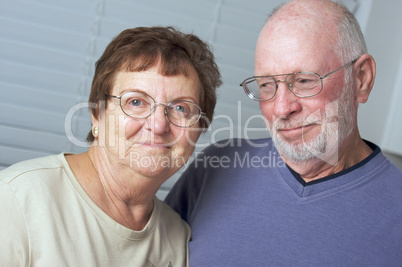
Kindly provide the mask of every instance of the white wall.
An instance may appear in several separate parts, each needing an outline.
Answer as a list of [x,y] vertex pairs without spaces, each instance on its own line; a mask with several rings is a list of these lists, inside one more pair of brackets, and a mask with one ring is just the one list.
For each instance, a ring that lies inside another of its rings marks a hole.
[[[193,32],[212,45],[223,76],[224,85],[219,89],[215,120],[211,131],[201,137],[198,150],[219,139],[236,136],[256,137],[269,136],[259,118],[248,120],[254,115],[260,114],[258,103],[248,100],[239,84],[244,79],[254,74],[254,47],[259,32],[270,10],[282,1],[251,0],[247,1],[239,0],[154,0],[150,1],[128,0],[0,0],[0,169],[19,161],[64,151],[81,152],[87,149],[80,146],[90,128],[89,114],[84,107],[69,120],[72,108],[87,100],[95,62],[111,39],[124,29],[140,26],[172,25],[185,32]],[[398,34],[402,24],[402,19],[398,13],[402,4],[396,0],[381,1],[377,0],[367,1],[345,0],[349,7],[355,10],[366,32],[369,50],[376,58],[379,70],[374,92],[369,103],[361,106],[360,125],[364,137],[386,147],[392,152],[402,154],[402,149],[388,143],[392,134],[399,136],[392,126],[398,121],[391,106],[399,107],[401,97],[400,90],[395,90],[398,74],[402,75],[401,58],[402,36]],[[244,132],[244,124],[259,129],[255,132]],[[172,179],[165,184],[160,194],[170,187],[176,179]],[[66,130],[65,125],[72,127],[72,135]],[[72,136],[77,139],[74,145]]]
[[398,0],[391,0],[381,1],[373,0],[372,3],[371,11],[365,33],[366,40],[370,54],[375,58],[377,66],[377,75],[374,88],[367,103],[360,106],[359,126],[362,136],[377,143],[384,151],[402,156],[402,85],[402,17],[399,12],[402,8],[402,2]]

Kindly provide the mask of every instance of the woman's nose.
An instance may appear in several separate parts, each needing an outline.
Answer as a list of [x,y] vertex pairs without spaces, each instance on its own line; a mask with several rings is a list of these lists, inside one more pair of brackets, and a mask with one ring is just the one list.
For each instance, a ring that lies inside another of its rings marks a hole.
[[162,104],[156,104],[152,113],[147,119],[147,128],[156,134],[160,135],[168,131],[170,126],[170,122],[168,118],[167,117],[166,110],[166,106]]

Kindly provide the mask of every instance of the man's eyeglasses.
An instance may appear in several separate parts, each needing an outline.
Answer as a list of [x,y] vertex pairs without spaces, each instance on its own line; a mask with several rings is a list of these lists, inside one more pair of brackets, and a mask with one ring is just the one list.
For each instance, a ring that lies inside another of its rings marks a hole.
[[[323,76],[313,72],[301,72],[268,76],[254,76],[246,79],[240,84],[249,98],[258,101],[264,101],[271,100],[275,95],[277,91],[278,85],[277,83],[282,81],[286,83],[288,89],[295,95],[302,98],[311,97],[321,93],[323,86],[323,80],[338,71],[355,63],[358,60],[356,59],[343,66]],[[285,80],[277,80],[274,78],[279,76],[285,76]]]
[[179,100],[171,102],[168,104],[156,103],[154,99],[146,93],[138,91],[128,91],[119,96],[109,95],[105,95],[108,97],[119,99],[120,105],[123,112],[127,115],[133,118],[140,119],[146,118],[153,113],[158,105],[164,106],[164,112],[170,122],[179,127],[190,127],[196,124],[204,113],[202,112],[200,107],[193,102],[185,100]]

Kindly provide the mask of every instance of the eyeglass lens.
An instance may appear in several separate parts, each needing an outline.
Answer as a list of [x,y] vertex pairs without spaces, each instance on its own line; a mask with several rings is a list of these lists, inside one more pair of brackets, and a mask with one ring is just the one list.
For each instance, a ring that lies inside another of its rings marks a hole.
[[136,118],[145,118],[152,114],[158,105],[162,105],[165,106],[165,112],[168,118],[174,125],[182,127],[189,127],[195,124],[199,119],[201,115],[201,109],[194,103],[189,101],[183,100],[173,101],[167,105],[158,103],[157,105],[154,100],[154,99],[145,93],[136,91],[130,91],[132,92],[127,92],[121,95],[120,101],[121,107],[124,113],[131,117]]
[[277,81],[284,81],[289,89],[296,95],[301,97],[305,97],[312,96],[320,92],[322,88],[322,83],[321,79],[319,75],[311,72],[299,72],[301,73],[290,74],[285,77],[285,80],[277,80],[273,77],[266,76],[262,77],[254,77],[245,82],[244,85],[247,91],[251,94],[254,99],[261,100],[268,100],[274,97],[277,89]]

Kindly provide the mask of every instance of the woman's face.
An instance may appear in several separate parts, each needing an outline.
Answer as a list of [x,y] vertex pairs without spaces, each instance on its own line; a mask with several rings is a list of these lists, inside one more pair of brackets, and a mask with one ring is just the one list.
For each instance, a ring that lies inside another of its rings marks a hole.
[[[153,113],[146,118],[138,119],[127,116],[121,109],[119,100],[115,98],[108,98],[107,110],[100,112],[100,119],[93,118],[94,122],[99,128],[99,133],[96,142],[104,153],[110,163],[119,166],[129,167],[137,173],[150,177],[159,176],[166,179],[172,175],[187,162],[193,151],[202,129],[199,129],[199,122],[188,128],[184,128],[173,125],[165,114],[165,106],[157,105]],[[197,73],[192,68],[187,78],[183,75],[169,76],[164,76],[159,73],[159,64],[145,71],[137,72],[117,72],[114,85],[110,95],[119,96],[126,92],[137,91],[145,93],[152,97],[156,103],[168,104],[177,100],[185,100],[193,102],[199,106],[200,83]],[[138,100],[135,105],[139,104]]]

